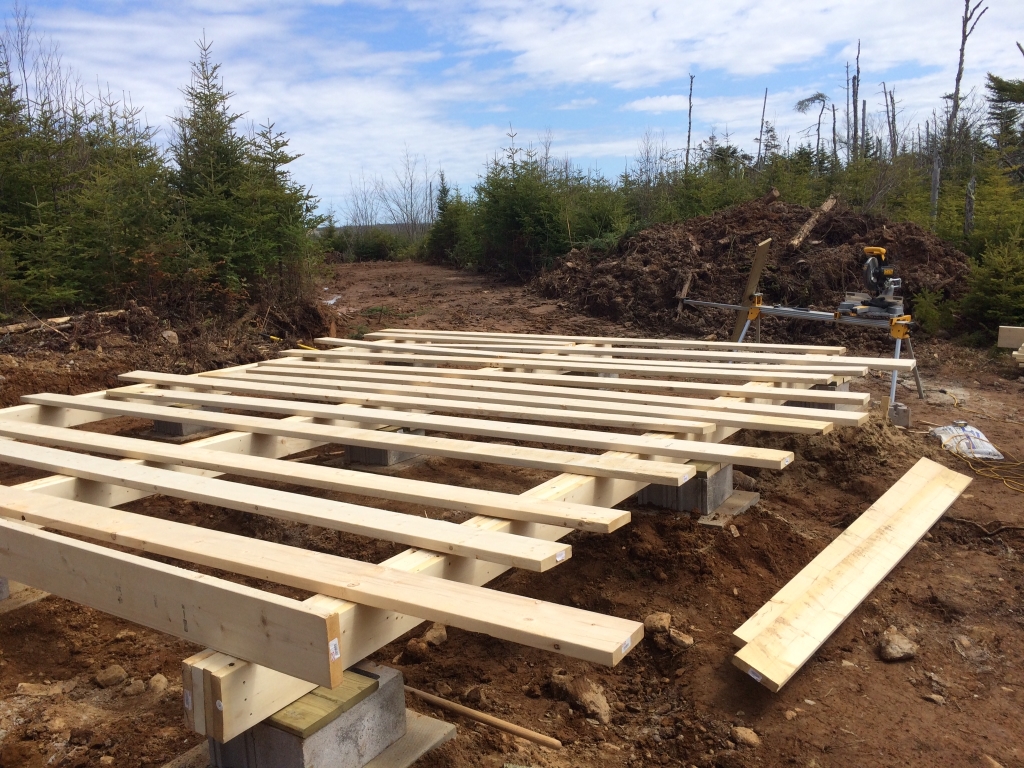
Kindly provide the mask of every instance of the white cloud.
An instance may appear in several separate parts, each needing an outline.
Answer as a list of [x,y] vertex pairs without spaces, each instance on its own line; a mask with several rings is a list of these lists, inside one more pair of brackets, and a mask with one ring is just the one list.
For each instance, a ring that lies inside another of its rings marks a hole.
[[573,110],[584,109],[598,104],[598,99],[591,97],[587,98],[579,98],[568,101],[558,105],[555,109],[564,111]]

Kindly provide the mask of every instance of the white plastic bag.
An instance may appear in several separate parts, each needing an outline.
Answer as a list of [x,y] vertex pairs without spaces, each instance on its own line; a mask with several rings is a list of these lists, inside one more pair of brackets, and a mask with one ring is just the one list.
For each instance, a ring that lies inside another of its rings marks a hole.
[[941,440],[943,448],[969,459],[974,458],[978,459],[1003,460],[1004,457],[979,429],[965,424],[957,424],[933,429],[929,432]]

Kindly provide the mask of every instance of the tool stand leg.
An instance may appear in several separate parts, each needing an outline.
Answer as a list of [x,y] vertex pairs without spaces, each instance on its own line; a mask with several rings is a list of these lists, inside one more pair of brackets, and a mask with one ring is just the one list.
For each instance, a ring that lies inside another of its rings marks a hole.
[[[893,369],[891,378],[890,397],[890,406],[894,405],[896,401],[897,371]],[[898,338],[896,340],[895,355],[895,359],[899,361],[901,353],[902,339]]]
[[[919,368],[915,363],[914,372],[919,398],[924,400],[925,396]],[[916,361],[916,358],[910,337],[908,335],[907,340],[908,350],[910,357]]]

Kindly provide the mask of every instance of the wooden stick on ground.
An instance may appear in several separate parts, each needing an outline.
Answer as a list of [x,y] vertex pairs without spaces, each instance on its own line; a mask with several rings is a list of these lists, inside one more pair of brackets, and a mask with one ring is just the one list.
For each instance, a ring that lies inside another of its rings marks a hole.
[[562,749],[562,743],[558,740],[523,727],[433,695],[406,685],[404,690],[438,707],[488,725],[511,734],[534,742],[553,749]]
[[832,209],[837,201],[835,196],[830,196],[802,227],[798,231],[792,240],[788,244],[790,249],[794,250],[799,248],[823,215]]

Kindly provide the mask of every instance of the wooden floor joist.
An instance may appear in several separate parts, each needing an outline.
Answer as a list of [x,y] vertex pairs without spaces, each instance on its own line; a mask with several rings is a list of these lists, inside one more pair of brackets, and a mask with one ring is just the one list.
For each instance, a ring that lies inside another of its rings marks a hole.
[[[529,385],[616,390],[636,392],[681,393],[714,397],[748,398],[751,383],[727,384],[633,378],[609,378],[553,372],[526,372],[506,371],[498,368],[468,369],[403,366],[397,368],[401,376],[418,378],[427,377],[460,380],[464,382],[511,382]],[[303,376],[314,371],[326,376],[344,375],[352,372],[396,374],[395,367],[356,362],[334,363],[292,357],[262,362],[244,369],[258,375],[266,367],[277,375],[290,375]],[[799,396],[800,401],[824,404],[836,404],[861,409],[867,406],[870,400],[869,393],[800,389]],[[772,387],[762,390],[761,398],[773,402],[784,402],[794,398],[794,391],[784,387]],[[197,376],[213,377],[242,375],[242,370],[229,373],[222,371],[212,371]]]
[[[537,648],[552,650],[591,662],[614,666],[643,636],[643,624],[434,577],[209,529],[0,487],[0,511],[3,515],[65,532],[318,593],[368,607],[401,612]],[[341,626],[339,651],[347,666],[362,658],[346,654],[351,638]]]
[[573,345],[605,345],[647,347],[659,349],[735,349],[755,351],[844,355],[847,348],[840,346],[827,346],[747,343],[698,340],[576,336],[460,331],[440,331],[413,329],[385,329],[367,334],[363,337],[370,340],[423,341],[451,341],[473,343],[477,341],[519,343],[526,341],[531,342]]
[[611,532],[628,523],[630,518],[628,511],[564,502],[536,501],[510,494],[376,474],[314,464],[280,461],[275,459],[203,448],[195,445],[177,445],[92,432],[30,424],[0,422],[0,435],[47,445],[141,460],[172,468],[179,466],[206,470],[212,474],[229,473],[234,475],[362,495],[472,513],[563,526],[567,525],[594,532]]
[[[330,647],[339,643],[340,629],[336,612],[323,612],[300,602],[216,578],[28,527],[8,520],[0,520],[0,573],[56,595],[166,633],[274,667],[289,675],[330,687],[340,680],[344,668]],[[0,486],[0,516],[21,518],[45,525],[46,509],[69,510],[69,502]]]
[[[236,510],[382,539],[461,557],[478,558],[536,571],[545,571],[572,556],[569,547],[512,536],[467,531],[457,524],[350,504],[180,472],[12,441],[0,441],[0,461],[103,483],[111,483]],[[583,527],[588,521],[569,518],[561,521],[567,527]],[[539,516],[547,521],[558,517],[557,513]]]
[[[680,434],[708,434],[719,425],[738,426],[754,430],[807,434],[827,433],[836,424],[859,425],[866,421],[867,415],[836,411],[824,417],[820,410],[816,420],[791,418],[783,414],[739,413],[681,405],[671,408],[648,403],[581,402],[569,396],[538,396],[521,393],[507,394],[438,389],[413,385],[380,385],[349,381],[339,382],[331,393],[323,387],[307,386],[299,379],[268,381],[247,372],[231,377],[195,377],[136,371],[119,376],[124,381],[167,386],[185,386],[202,391],[218,390],[235,394],[249,394],[262,398],[279,398],[335,404],[353,404],[370,407],[432,408],[437,411],[485,416],[493,412],[498,418],[509,418],[514,414],[537,421],[550,421],[552,409],[566,414],[565,420],[574,424],[591,424],[637,430],[652,429]],[[337,418],[334,410],[318,412],[285,405],[281,413]],[[176,395],[163,392],[137,394],[133,397],[167,401]],[[266,407],[245,398],[233,398],[234,402]],[[365,411],[366,418],[380,418],[372,412]],[[345,419],[351,419],[352,409],[345,409]]]
[[970,483],[971,479],[922,457],[918,463],[754,615],[734,632],[734,638],[745,646],[733,657],[734,664],[773,691],[779,691],[929,530]]
[[313,441],[385,449],[557,471],[565,471],[612,478],[639,479],[649,483],[680,485],[692,476],[692,469],[655,461],[609,461],[601,456],[493,443],[475,442],[446,438],[384,432],[367,429],[318,424],[287,419],[275,419],[97,399],[86,400],[64,395],[43,394],[22,397],[25,401],[58,409],[77,409],[115,415],[132,416],[176,423],[198,424],[206,427]]

